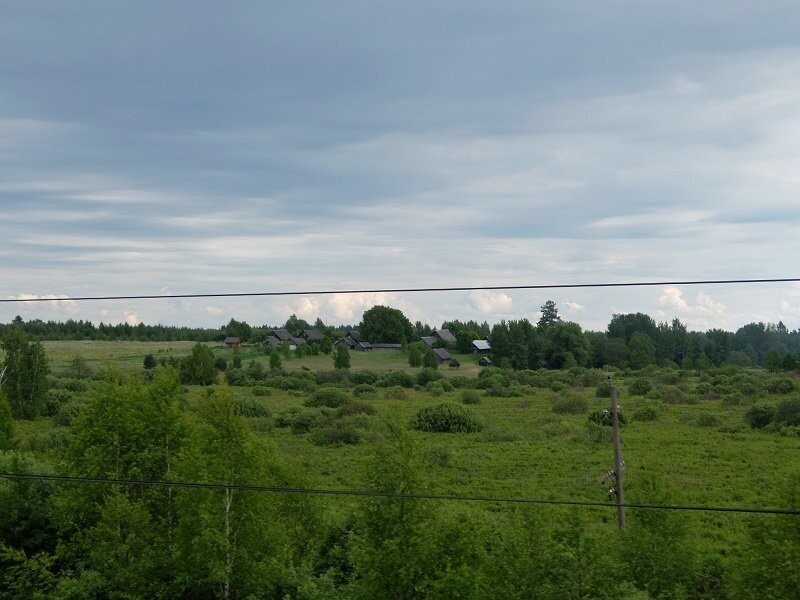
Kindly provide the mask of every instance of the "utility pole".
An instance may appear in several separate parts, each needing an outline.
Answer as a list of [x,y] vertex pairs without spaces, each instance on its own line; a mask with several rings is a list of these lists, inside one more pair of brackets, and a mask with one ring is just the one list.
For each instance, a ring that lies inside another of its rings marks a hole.
[[618,528],[621,530],[625,528],[624,497],[623,476],[624,462],[622,458],[621,449],[619,413],[619,408],[617,400],[617,392],[616,387],[611,385],[611,409],[612,431],[614,454],[614,473],[616,481],[615,488],[615,492],[617,507],[617,518]]

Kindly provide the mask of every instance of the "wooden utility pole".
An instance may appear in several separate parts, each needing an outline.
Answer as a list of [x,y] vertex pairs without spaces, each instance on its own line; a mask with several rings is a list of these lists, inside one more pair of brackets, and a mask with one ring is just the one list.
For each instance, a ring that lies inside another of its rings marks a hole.
[[614,462],[614,472],[616,481],[615,486],[615,492],[617,507],[617,516],[618,528],[621,530],[625,528],[624,498],[623,475],[624,463],[622,458],[621,449],[619,411],[616,386],[611,385],[611,415],[613,434]]

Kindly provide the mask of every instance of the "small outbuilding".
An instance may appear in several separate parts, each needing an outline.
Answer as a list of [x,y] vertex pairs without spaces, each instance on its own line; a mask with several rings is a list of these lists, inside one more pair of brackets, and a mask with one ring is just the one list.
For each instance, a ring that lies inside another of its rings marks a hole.
[[482,356],[478,362],[479,365],[483,367],[491,366],[493,364],[491,359],[487,356]]
[[231,348],[238,348],[242,343],[240,337],[229,336],[224,339],[224,343],[226,347]]

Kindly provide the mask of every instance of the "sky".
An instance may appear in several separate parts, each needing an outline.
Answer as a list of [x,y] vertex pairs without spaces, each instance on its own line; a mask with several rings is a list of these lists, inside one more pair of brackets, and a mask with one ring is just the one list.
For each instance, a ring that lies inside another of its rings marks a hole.
[[[84,296],[520,285],[795,277],[800,240],[800,3],[789,1],[464,1],[152,2],[11,0],[3,3],[0,41],[0,300]],[[645,312],[661,322],[677,317],[692,329],[735,328],[752,321],[783,322],[791,329],[800,328],[800,285],[786,284],[521,291],[512,290],[129,301],[0,303],[0,323],[21,317],[217,327],[233,317],[255,325],[283,323],[290,314],[331,324],[358,323],[364,310],[378,303],[400,308],[412,321],[538,319],[540,305],[553,298],[563,318],[603,331],[614,313]]]

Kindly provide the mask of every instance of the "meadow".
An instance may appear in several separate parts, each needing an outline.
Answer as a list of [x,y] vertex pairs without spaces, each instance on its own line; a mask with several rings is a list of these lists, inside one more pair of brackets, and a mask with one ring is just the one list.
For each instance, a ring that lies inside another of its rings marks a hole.
[[[798,468],[800,429],[796,427],[753,429],[746,418],[754,403],[774,405],[792,396],[798,384],[796,376],[728,366],[704,371],[653,367],[639,371],[575,369],[556,371],[507,371],[477,366],[477,356],[459,355],[460,368],[439,367],[436,371],[411,368],[402,352],[352,353],[350,370],[334,371],[331,356],[283,356],[281,371],[269,370],[269,357],[257,346],[233,350],[209,343],[215,357],[232,366],[234,355],[242,361],[240,385],[228,385],[221,370],[213,386],[183,385],[182,410],[190,415],[201,409],[211,389],[227,389],[254,436],[270,445],[295,486],[326,490],[374,490],[370,468],[393,427],[407,432],[419,469],[419,489],[430,494],[490,498],[495,501],[438,501],[440,511],[463,515],[484,527],[501,529],[518,506],[502,499],[607,502],[608,508],[561,508],[558,515],[578,515],[585,526],[603,536],[611,535],[615,521],[614,507],[601,476],[614,465],[610,429],[590,419],[609,407],[608,382],[616,387],[625,424],[622,429],[626,500],[633,503],[752,508],[783,508],[785,492]],[[142,374],[144,357],[150,353],[162,362],[179,361],[190,355],[193,343],[98,342],[43,342],[51,363],[53,388],[66,405],[83,407],[82,394],[90,394],[99,373],[108,368]],[[746,552],[754,525],[776,517],[688,510],[674,515],[685,531],[680,542],[706,558],[727,561]],[[58,465],[60,429],[73,423],[55,408],[53,415],[16,423],[16,448]],[[481,427],[473,433],[438,433],[416,430],[410,426],[423,409],[444,403],[458,406]],[[319,496],[313,503],[327,523],[340,523],[364,502],[356,497]],[[76,355],[85,360],[93,375],[78,385],[69,372]],[[629,509],[629,515],[649,512],[645,509]],[[725,597],[720,591],[705,597]]]

